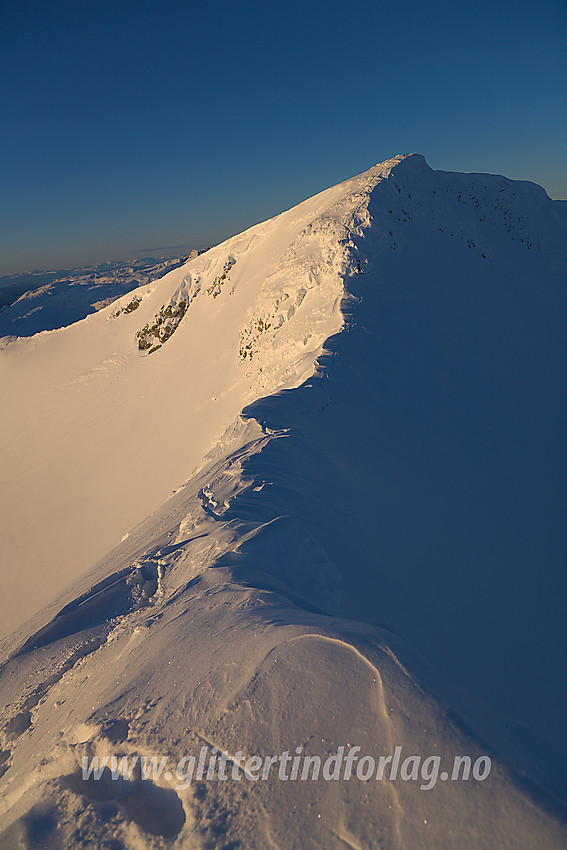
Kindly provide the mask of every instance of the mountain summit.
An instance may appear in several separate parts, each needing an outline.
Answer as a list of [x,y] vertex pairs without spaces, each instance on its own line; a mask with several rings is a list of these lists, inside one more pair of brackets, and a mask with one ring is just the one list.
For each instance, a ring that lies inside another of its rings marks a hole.
[[[62,846],[309,848],[372,847],[561,848],[566,840],[558,805],[566,786],[565,686],[553,672],[565,661],[563,608],[567,486],[564,465],[567,203],[550,200],[540,186],[499,176],[433,171],[419,154],[393,158],[243,232],[71,326],[4,341],[0,355],[3,403],[1,480],[5,577],[1,733],[3,801],[0,816],[6,840],[43,848],[47,839]],[[399,779],[192,781],[183,787],[173,769],[152,780],[83,777],[81,759],[143,756],[168,759],[171,766],[214,746],[236,767],[251,757],[303,754],[322,759],[355,745],[361,757],[439,757],[443,766],[466,754],[475,765],[490,756],[491,775],[431,784],[408,763]]]

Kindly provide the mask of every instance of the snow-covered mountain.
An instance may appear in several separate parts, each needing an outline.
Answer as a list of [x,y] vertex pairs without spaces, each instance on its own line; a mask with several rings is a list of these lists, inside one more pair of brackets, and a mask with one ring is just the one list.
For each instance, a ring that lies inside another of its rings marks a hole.
[[[2,622],[1,822],[7,846],[55,847],[430,848],[564,848],[565,736],[564,632],[566,349],[565,335],[567,203],[550,200],[541,187],[500,177],[435,172],[416,154],[396,157],[240,234],[68,327],[6,341],[0,354],[3,405],[1,478],[4,579]],[[437,782],[427,790],[416,776],[387,780],[195,780],[181,788],[177,775],[97,781],[80,777],[82,756],[165,756],[171,765],[214,746],[235,766],[249,757],[298,753],[324,758],[354,745],[377,761],[401,747],[405,756],[492,758],[489,777]]]

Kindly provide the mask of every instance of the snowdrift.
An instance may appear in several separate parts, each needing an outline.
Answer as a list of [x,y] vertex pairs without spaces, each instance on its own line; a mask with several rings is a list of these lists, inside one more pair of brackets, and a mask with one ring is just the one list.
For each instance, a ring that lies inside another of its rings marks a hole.
[[[2,648],[1,818],[6,846],[369,848],[565,847],[565,686],[555,672],[566,660],[561,598],[565,590],[565,341],[564,334],[567,204],[551,201],[540,187],[500,177],[433,172],[419,154],[391,159],[231,239],[70,327],[6,342],[0,354],[4,411],[2,480],[5,581]],[[166,758],[172,766],[207,746],[237,766],[250,756],[306,755],[324,760],[343,747],[376,760],[396,751],[450,766],[458,756],[492,760],[487,778],[440,779],[431,788],[407,766],[398,779],[195,779],[183,788],[175,774],[95,781],[81,775],[82,757]]]

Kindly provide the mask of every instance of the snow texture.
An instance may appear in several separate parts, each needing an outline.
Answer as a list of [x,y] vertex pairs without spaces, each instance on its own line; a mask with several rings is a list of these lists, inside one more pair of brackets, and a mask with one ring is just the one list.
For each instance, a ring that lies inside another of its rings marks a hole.
[[[567,204],[550,200],[541,187],[496,176],[435,172],[415,153],[386,161],[211,249],[73,325],[23,338],[5,337],[0,355],[3,405],[1,482],[4,577],[0,747],[2,846],[133,848],[508,848],[565,848],[566,739],[564,722],[565,461]],[[488,780],[440,783],[427,792],[414,782],[247,782],[197,781],[180,791],[170,780],[97,783],[80,779],[82,755],[197,756],[203,743],[231,753],[274,755],[297,748],[324,757],[348,743],[377,758],[399,746],[412,755],[491,755],[494,767]]]

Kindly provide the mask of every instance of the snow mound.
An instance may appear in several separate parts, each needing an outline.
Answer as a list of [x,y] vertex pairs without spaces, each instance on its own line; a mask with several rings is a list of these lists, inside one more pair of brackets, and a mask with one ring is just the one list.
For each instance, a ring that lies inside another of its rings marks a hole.
[[[221,847],[560,848],[566,843],[560,803],[565,787],[564,687],[553,672],[565,662],[562,614],[565,478],[556,471],[563,452],[565,257],[566,205],[549,199],[540,187],[492,176],[433,172],[420,155],[397,156],[223,243],[72,326],[9,342],[0,353],[4,399],[2,487],[8,505],[2,530],[6,570],[0,737],[3,841],[30,846]],[[232,771],[252,757],[309,756],[312,766],[354,746],[376,763],[401,749],[401,776],[390,780],[289,778],[245,779],[179,781],[173,766],[202,752],[224,753]],[[134,760],[130,776],[83,777],[79,766],[94,757]],[[491,758],[490,776],[447,781],[455,758],[467,755],[474,765]],[[171,771],[143,780],[137,759],[165,759]],[[449,767],[431,787],[415,765],[416,758]]]

